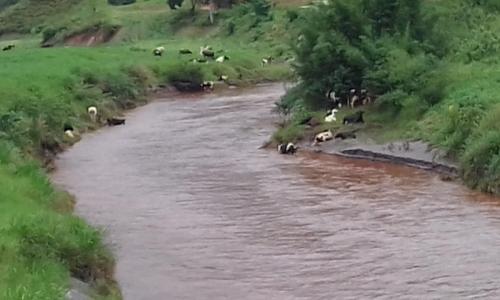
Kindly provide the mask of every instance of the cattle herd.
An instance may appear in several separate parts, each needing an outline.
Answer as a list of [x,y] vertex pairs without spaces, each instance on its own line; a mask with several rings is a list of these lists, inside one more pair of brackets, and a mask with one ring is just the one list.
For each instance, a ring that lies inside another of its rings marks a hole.
[[[326,97],[330,108],[324,117],[324,123],[330,123],[337,122],[336,113],[343,107],[348,107],[352,109],[364,105],[373,103],[374,97],[365,89],[358,90],[352,89],[343,97],[338,97],[333,89],[327,92]],[[200,48],[199,57],[190,59],[191,62],[198,63],[206,63],[210,60],[219,63],[223,63],[231,58],[226,55],[220,55],[216,56],[216,53],[210,46],[206,45]],[[313,145],[317,145],[324,142],[334,139],[351,139],[356,137],[355,132],[339,132],[335,134],[330,130],[317,133],[314,138]],[[345,125],[364,123],[363,119],[364,111],[360,110],[352,114],[345,116],[342,120],[342,124]],[[292,143],[279,144],[277,149],[280,154],[295,154],[299,148]],[[106,118],[106,124],[110,126],[125,125],[125,119],[116,117]],[[98,112],[96,106],[90,106],[87,110],[89,117],[92,122],[97,122]],[[75,137],[74,132],[74,128],[69,124],[64,124],[64,134],[71,139]],[[200,86],[202,90],[209,91],[214,89],[214,81],[203,81]],[[165,49],[162,45],[153,49],[153,55],[159,57],[163,56]],[[320,124],[311,117],[305,120],[300,124],[307,124],[314,127]],[[262,58],[261,63],[263,66],[271,63],[274,59],[270,56]],[[189,49],[185,48],[178,51],[179,55],[191,55],[194,53]],[[15,48],[15,45],[10,44],[3,47],[1,51],[9,51]],[[227,82],[229,76],[221,74],[217,80]],[[219,50],[218,52],[224,52],[224,50]]]
[[[97,107],[95,106],[89,106],[87,109],[87,113],[91,122],[94,123],[100,123],[100,120]],[[65,123],[63,128],[64,134],[69,140],[74,140],[78,135],[74,133],[76,132],[74,126],[68,123]],[[126,120],[125,118],[115,117],[107,117],[106,120],[105,124],[109,126],[113,126],[124,125]]]
[[354,89],[349,90],[349,91],[345,97],[337,97],[335,91],[332,89],[327,92],[326,96],[328,100],[328,105],[333,108],[340,108],[344,106],[346,107],[355,108],[360,106],[369,104],[373,103],[374,97],[365,89],[358,90]]
[[[326,97],[328,100],[328,105],[330,108],[324,116],[324,123],[333,123],[337,122],[336,112],[337,113],[341,107],[347,107],[351,109],[355,109],[361,106],[371,104],[374,102],[374,96],[369,93],[365,88],[358,91],[354,89],[349,90],[345,97],[337,97],[335,92],[333,89],[326,92]],[[315,135],[312,145],[315,146],[330,140],[338,139],[343,140],[356,138],[355,130],[345,131],[333,133],[331,129],[320,132]],[[347,125],[362,124],[365,122],[364,117],[365,112],[363,110],[359,110],[347,115],[342,118],[342,125]],[[300,122],[301,125],[308,125],[311,127],[316,127],[322,123],[312,117],[309,117]],[[281,154],[293,154],[297,151],[297,147],[294,145],[294,151],[286,151],[286,144],[280,144],[277,151]]]
[[[199,56],[193,58],[193,51],[187,48],[183,48],[178,51],[178,54],[182,56],[186,55],[190,55],[189,62],[194,63],[208,63],[211,61],[218,63],[223,63],[231,59],[229,56],[224,54],[226,51],[223,49],[215,51],[210,45],[205,45],[200,47]],[[202,90],[206,91],[210,91],[214,89],[214,81],[204,81],[200,86]],[[165,49],[162,45],[158,47],[154,48],[152,52],[154,56],[160,57],[164,55]],[[264,66],[272,63],[274,59],[272,56],[267,56],[262,58],[261,62],[262,66]],[[218,76],[218,80],[223,82],[228,83],[229,79],[229,75],[222,74]],[[188,90],[195,90],[197,89],[191,88]]]

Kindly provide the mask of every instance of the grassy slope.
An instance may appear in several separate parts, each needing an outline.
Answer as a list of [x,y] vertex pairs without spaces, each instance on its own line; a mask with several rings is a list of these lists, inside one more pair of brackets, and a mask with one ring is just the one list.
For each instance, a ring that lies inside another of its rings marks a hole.
[[[470,187],[491,193],[500,194],[500,141],[498,120],[500,120],[500,100],[499,96],[500,68],[500,35],[500,7],[496,1],[489,2],[490,10],[478,7],[465,12],[454,6],[456,1],[441,1],[438,5],[429,1],[428,6],[435,5],[437,10],[447,11],[452,17],[442,19],[444,32],[455,38],[452,43],[454,50],[441,60],[436,71],[439,75],[435,80],[442,82],[443,96],[440,102],[424,109],[418,104],[406,99],[402,111],[396,116],[386,115],[378,109],[374,111],[374,120],[380,127],[374,132],[383,139],[405,138],[420,138],[444,150],[460,164],[462,176]],[[454,21],[453,16],[460,15],[468,22]]]
[[[444,150],[461,165],[462,175],[469,186],[500,195],[500,140],[498,120],[500,120],[500,101],[499,97],[500,67],[499,43],[500,19],[498,1],[482,1],[490,4],[490,9],[477,8],[464,10],[456,0],[443,0],[439,1],[425,1],[426,11],[438,14],[436,37],[442,47],[450,47],[451,51],[437,63],[431,71],[439,75],[429,79],[431,84],[440,89],[431,91],[442,95],[438,103],[429,104],[412,96],[403,96],[396,99],[400,106],[397,110],[389,109],[392,104],[386,105],[390,101],[380,100],[374,107],[366,108],[367,132],[379,142],[385,142],[404,138],[413,139],[422,139]],[[421,66],[417,58],[411,58],[396,51],[394,57],[389,59],[386,70],[394,82],[410,82],[417,77],[413,75]],[[289,125],[276,133],[275,140],[280,141],[292,140],[304,135],[304,128],[297,124],[302,117],[299,113]],[[425,91],[417,89],[416,94],[425,95]],[[329,127],[326,123],[317,130]],[[340,118],[346,111],[339,114]]]
[[[71,275],[101,286],[109,285],[113,267],[113,259],[104,247],[100,232],[87,226],[83,221],[71,214],[72,202],[69,196],[57,191],[50,185],[44,172],[33,158],[42,158],[54,148],[69,146],[73,141],[64,140],[62,129],[65,122],[71,123],[80,134],[95,127],[86,117],[86,106],[97,105],[103,116],[117,114],[123,109],[145,101],[146,87],[165,82],[172,73],[182,73],[186,67],[199,68],[205,80],[215,79],[218,75],[227,74],[234,83],[281,79],[289,75],[289,68],[281,63],[264,67],[260,66],[260,57],[272,50],[267,43],[221,36],[209,39],[205,36],[206,32],[216,35],[220,27],[202,28],[195,26],[179,31],[171,27],[175,12],[169,12],[162,1],[150,0],[126,7],[110,8],[99,2],[98,17],[84,22],[88,9],[87,3],[80,2],[68,8],[71,13],[63,16],[60,11],[48,10],[38,14],[38,21],[24,23],[23,18],[29,19],[34,10],[24,12],[25,16],[0,19],[0,29],[13,20],[22,26],[21,33],[38,22],[58,26],[70,20],[77,20],[77,27],[105,20],[123,26],[121,34],[113,45],[93,48],[38,48],[39,36],[16,37],[16,50],[0,53],[0,174],[0,299],[62,299]],[[231,61],[223,64],[212,63],[195,66],[177,54],[178,48],[191,48],[196,53],[200,46],[209,42],[216,49],[224,49]],[[166,46],[166,55],[161,58],[151,56],[151,48],[159,45]],[[103,295],[110,298],[120,298],[115,292],[104,289]],[[0,46],[11,43],[13,37],[5,36]],[[204,22],[195,20],[196,25]],[[191,32],[187,38],[185,32]]]

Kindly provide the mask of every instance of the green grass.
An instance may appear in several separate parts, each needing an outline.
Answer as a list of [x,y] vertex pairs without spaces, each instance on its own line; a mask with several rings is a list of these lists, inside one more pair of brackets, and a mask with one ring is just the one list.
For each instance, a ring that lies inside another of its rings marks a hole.
[[[55,153],[79,140],[69,140],[63,136],[63,124],[71,124],[79,135],[99,127],[91,122],[86,113],[87,106],[96,105],[102,119],[147,102],[149,88],[169,81],[173,77],[185,77],[188,71],[200,75],[203,80],[217,80],[220,75],[229,75],[228,83],[242,85],[287,79],[293,74],[285,60],[290,53],[283,41],[287,41],[286,34],[292,31],[283,10],[275,10],[272,17],[255,22],[252,18],[239,19],[238,11],[222,11],[217,15],[215,24],[207,24],[207,12],[198,12],[193,18],[185,8],[175,11],[169,10],[164,0],[139,0],[136,4],[120,7],[109,7],[104,0],[56,0],[47,5],[46,1],[20,0],[17,4],[0,11],[0,48],[14,42],[16,49],[0,53],[0,205],[0,299],[62,299],[68,287],[70,275],[88,282],[100,293],[94,296],[100,299],[120,299],[113,280],[113,257],[103,244],[101,232],[88,226],[80,219],[72,215],[73,201],[70,196],[55,189],[48,180],[42,164]],[[100,29],[116,25],[121,29],[109,44],[90,48],[68,47],[38,48],[43,37],[51,36],[60,43],[76,33],[93,31],[96,26]],[[198,57],[200,46],[210,44],[218,55],[228,55],[230,60],[222,63],[193,64],[191,60]],[[166,49],[162,58],[152,56],[152,48],[163,45]],[[266,66],[261,66],[261,59],[270,55],[276,57],[276,62]],[[235,21],[236,34],[227,34],[228,20]],[[190,48],[195,54],[185,56],[177,53],[181,48]],[[218,83],[216,88],[222,87],[225,83]]]
[[[25,6],[31,2],[22,0],[18,7],[11,7],[0,13],[0,32],[18,28],[17,33],[1,36],[0,47],[15,42],[15,50],[0,53],[0,178],[0,299],[61,299],[68,288],[70,276],[77,277],[92,284],[100,292],[98,299],[119,299],[121,295],[114,289],[113,274],[113,257],[103,244],[101,232],[90,227],[72,214],[72,198],[53,188],[40,164],[55,151],[66,148],[79,139],[71,141],[64,137],[62,129],[65,123],[72,124],[80,135],[98,127],[89,120],[85,108],[96,104],[102,119],[147,102],[148,88],[168,81],[174,73],[184,74],[187,69],[194,69],[201,74],[204,80],[215,80],[221,75],[227,75],[231,84],[244,85],[262,81],[282,80],[291,76],[290,68],[279,55],[275,64],[261,66],[261,57],[275,55],[276,47],[265,40],[248,42],[251,32],[241,38],[221,34],[225,16],[221,15],[216,26],[205,26],[202,14],[193,20],[178,12],[170,12],[163,1],[140,1],[132,6],[107,8],[102,1],[97,2],[97,13],[93,15],[90,9],[91,2],[62,0],[58,9],[67,8],[67,15],[43,5]],[[112,44],[90,48],[68,48],[58,47],[43,49],[38,47],[43,28],[67,26],[66,33],[74,32],[102,21],[107,24],[121,25],[122,29]],[[199,56],[199,47],[208,43],[220,54],[228,55],[231,60],[221,63],[193,64],[190,60]],[[152,48],[162,45],[166,48],[164,56],[160,58],[152,56]],[[177,54],[180,48],[190,48],[195,54],[184,56]],[[186,23],[182,29],[172,27],[174,17]]]
[[[173,54],[178,48],[168,48],[166,58],[154,58],[149,51],[133,51],[128,47],[86,49],[80,48],[60,48],[44,50],[30,48],[17,50],[0,56],[0,76],[6,79],[0,83],[0,139],[10,143],[31,157],[43,159],[50,147],[67,147],[73,142],[63,139],[63,123],[71,123],[81,134],[93,128],[86,115],[86,106],[97,105],[103,116],[116,114],[121,110],[143,102],[146,86],[166,81],[170,71],[183,68],[181,58]],[[97,284],[111,278],[113,261],[102,242],[101,234],[70,214],[59,211],[59,207],[67,207],[69,200],[53,189],[37,164],[24,165],[27,158],[22,157],[18,162],[6,157],[0,164],[0,299],[60,299],[65,291],[70,274]],[[238,74],[243,74],[242,80],[250,82],[264,79],[275,80],[287,72],[283,66],[260,67],[257,53],[228,50],[232,63],[198,65],[206,79],[214,79],[217,74],[227,74],[237,82]],[[85,276],[86,272],[95,276],[96,282]],[[7,151],[7,147],[0,144],[0,151]],[[109,94],[102,94],[105,89]],[[183,46],[192,45],[186,42]]]
[[[100,110],[108,114],[115,114],[117,109],[127,108],[131,101],[142,101],[145,88],[150,85],[167,82],[169,72],[183,68],[188,65],[201,70],[204,80],[216,80],[221,75],[228,75],[230,83],[241,84],[269,80],[278,80],[289,76],[289,68],[283,64],[273,64],[264,67],[260,65],[261,48],[245,49],[237,45],[214,41],[210,44],[216,49],[223,49],[230,60],[223,63],[210,62],[205,64],[193,64],[190,60],[198,56],[197,50],[205,41],[153,40],[134,45],[92,48],[65,48],[43,49],[18,47],[15,51],[0,54],[0,76],[5,79],[0,82],[0,116],[4,115],[9,126],[9,137],[15,141],[17,145],[32,152],[38,149],[32,142],[42,142],[45,136],[51,141],[59,142],[63,139],[61,129],[65,122],[76,123],[82,133],[91,125],[85,122],[86,107],[90,105],[102,106]],[[159,45],[165,45],[166,51],[162,58],[153,57],[151,49]],[[196,53],[191,56],[180,56],[177,51],[182,48],[190,48]],[[7,118],[13,111],[19,120],[15,122]],[[26,125],[22,123],[30,123],[30,130],[26,131]],[[40,122],[31,122],[35,117]],[[103,90],[110,92],[104,95]]]
[[66,290],[70,273],[84,280],[89,280],[83,270],[91,270],[91,274],[107,274],[99,277],[103,280],[112,274],[113,259],[103,245],[101,234],[88,226],[80,219],[68,214],[72,208],[72,200],[68,195],[54,189],[37,163],[26,161],[17,150],[6,142],[0,142],[0,285],[0,299],[61,299]]
[[[24,0],[20,0],[18,4],[11,6],[0,12],[0,34],[15,32],[24,34],[41,32],[44,27],[50,26],[55,27],[64,26],[70,29],[82,28],[87,26],[100,20],[106,19],[106,7],[104,1],[92,0],[85,1],[79,0],[52,0],[49,5],[46,1]],[[94,13],[93,9],[94,1],[97,6],[103,8]]]

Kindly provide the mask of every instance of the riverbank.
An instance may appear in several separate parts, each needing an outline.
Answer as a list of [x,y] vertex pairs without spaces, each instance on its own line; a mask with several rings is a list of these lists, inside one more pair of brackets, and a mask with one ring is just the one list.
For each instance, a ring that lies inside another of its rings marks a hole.
[[[342,126],[337,123],[325,123],[315,120],[321,120],[322,113],[313,114],[313,119],[307,122],[315,126],[297,124],[295,120],[288,121],[273,134],[270,142],[263,147],[280,143],[295,142],[302,150],[317,152],[349,158],[371,160],[404,165],[434,172],[440,174],[444,180],[459,179],[459,168],[457,163],[447,157],[445,152],[421,140],[395,139],[388,130],[367,125],[359,126]],[[348,133],[356,138],[336,139],[313,145],[314,138],[316,134],[330,129],[334,135],[338,133]],[[350,110],[338,112],[340,117],[349,113]],[[393,137],[388,139],[387,135]],[[338,116],[338,120],[343,119]]]
[[[80,218],[72,214],[74,202],[71,196],[53,187],[48,179],[45,167],[49,166],[56,155],[79,140],[80,135],[97,129],[105,124],[91,122],[87,114],[87,106],[97,106],[100,120],[119,115],[124,111],[146,103],[155,87],[165,85],[178,78],[194,77],[198,80],[215,80],[220,72],[227,74],[231,85],[243,85],[260,81],[283,79],[289,74],[287,65],[278,63],[262,67],[257,50],[225,45],[225,49],[232,59],[224,64],[194,64],[169,53],[176,53],[180,47],[198,48],[198,43],[189,40],[166,48],[166,56],[161,58],[153,57],[149,51],[136,51],[128,46],[107,47],[87,49],[81,48],[60,48],[48,49],[22,48],[0,55],[0,76],[4,79],[0,83],[0,187],[2,200],[0,216],[0,248],[2,254],[0,258],[0,299],[62,299],[69,288],[70,276],[90,284],[93,293],[104,299],[119,299],[120,295],[113,279],[114,261],[113,256],[104,244],[102,232],[89,226]],[[70,139],[64,136],[64,124],[69,124],[74,128],[76,139]],[[227,84],[220,82],[216,87]]]
[[[500,103],[498,99],[499,59],[500,39],[497,34],[500,30],[500,6],[494,1],[473,2],[461,0],[397,2],[392,5],[374,5],[368,1],[339,0],[311,11],[300,30],[301,40],[295,49],[296,61],[294,70],[300,75],[301,80],[298,86],[291,89],[278,105],[283,113],[295,115],[287,129],[280,131],[279,137],[293,137],[302,134],[301,121],[306,117],[317,114],[323,120],[326,109],[335,105],[334,100],[325,95],[335,95],[343,104],[341,112],[349,113],[346,103],[357,98],[362,98],[373,104],[359,109],[366,110],[365,123],[386,140],[420,140],[442,150],[458,164],[461,179],[471,188],[500,195],[500,133],[499,129]],[[319,122],[326,129],[330,125]],[[381,18],[388,21],[380,23]]]
[[[281,85],[247,90],[231,90],[200,96],[186,95],[153,102],[128,114],[126,126],[106,129],[90,135],[59,157],[55,180],[78,197],[78,213],[94,224],[105,226],[117,258],[116,278],[122,286],[125,299],[294,299],[304,297],[312,299],[367,299],[382,297],[389,299],[407,297],[460,298],[464,295],[476,296],[495,295],[495,279],[500,271],[490,263],[498,258],[497,243],[499,234],[500,208],[495,198],[472,191],[453,182],[442,182],[432,174],[409,168],[376,162],[346,159],[320,154],[302,152],[296,157],[278,154],[275,149],[258,151],[257,147],[272,133],[274,117],[269,110],[270,104],[282,94]],[[341,282],[343,289],[332,289],[332,282]],[[387,284],[394,281],[418,284]],[[463,261],[465,265],[449,263],[457,260]],[[488,271],[471,273],[474,268]],[[340,271],[332,273],[333,264]]]
[[[49,181],[47,174],[56,155],[79,141],[83,134],[100,128],[108,117],[121,116],[122,112],[147,103],[156,88],[177,82],[191,81],[194,86],[205,80],[214,81],[216,90],[226,87],[251,85],[261,81],[274,81],[288,78],[291,74],[287,60],[291,58],[284,33],[291,33],[297,14],[290,14],[291,6],[286,9],[256,6],[251,3],[236,6],[232,9],[220,10],[216,15],[214,24],[207,22],[208,12],[198,8],[192,15],[188,6],[171,11],[163,0],[138,0],[135,4],[124,6],[112,6],[103,1],[62,0],[49,4],[38,1],[9,1],[9,8],[0,7],[0,47],[11,49],[0,53],[0,173],[0,216],[0,299],[62,299],[71,286],[70,282],[84,282],[91,290],[84,293],[100,299],[117,299],[121,297],[113,278],[115,260],[103,240],[103,232],[88,225],[79,217],[73,215],[74,199],[66,193],[55,188]],[[216,56],[226,56],[230,59],[218,64],[209,59],[206,63],[193,63],[193,59],[200,59],[199,50],[204,45],[211,45]],[[87,114],[88,106],[97,106],[99,122],[92,122]],[[161,57],[154,57],[151,50],[161,45],[166,49]],[[70,138],[63,133],[66,125],[74,128],[75,138]],[[270,56],[274,58],[271,64],[262,65],[262,59]],[[188,49],[193,53],[181,55],[179,49]],[[255,14],[249,12],[264,8]]]
[[447,180],[458,179],[458,168],[456,164],[444,158],[445,156],[443,152],[433,148],[429,145],[421,141],[396,141],[384,144],[378,144],[370,140],[361,141],[357,139],[350,139],[348,140],[338,140],[328,141],[317,146],[313,146],[309,143],[303,142],[299,143],[299,147],[306,150],[355,159],[361,159],[378,161],[404,165],[434,172],[442,175],[442,178]]

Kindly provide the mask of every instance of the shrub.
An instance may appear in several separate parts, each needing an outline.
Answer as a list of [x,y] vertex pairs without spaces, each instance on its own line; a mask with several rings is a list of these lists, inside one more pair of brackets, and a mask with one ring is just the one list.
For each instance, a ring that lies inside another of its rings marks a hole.
[[134,82],[137,86],[137,87],[143,89],[141,90],[145,91],[144,89],[153,84],[155,80],[155,77],[152,71],[148,68],[144,66],[136,65],[135,66],[131,66],[124,69],[124,70]]
[[112,256],[106,251],[99,232],[85,225],[83,221],[70,216],[65,216],[53,214],[43,214],[41,213],[16,220],[13,224],[11,230],[16,234],[23,237],[21,243],[22,255],[29,261],[34,261],[43,260],[47,258],[62,262],[67,265],[73,276],[85,281],[93,281],[96,275],[112,276],[113,262]]
[[299,15],[297,11],[292,9],[288,9],[286,12],[287,21],[291,23],[298,19]]
[[475,139],[468,144],[467,150],[461,160],[462,170],[463,176],[467,183],[474,188],[479,188],[491,192],[496,192],[500,191],[500,132],[496,131],[490,131],[483,134],[477,139]]
[[268,0],[249,0],[246,5],[248,5],[251,9],[253,13],[258,16],[267,16],[270,14],[271,4]]
[[383,95],[377,99],[377,105],[380,109],[393,112],[394,113],[398,113],[403,107],[403,103],[406,101],[404,100],[410,96],[405,92],[399,89],[396,90]]
[[466,142],[477,127],[484,113],[484,108],[480,103],[468,102],[461,104],[455,104],[443,109],[445,111],[441,111],[442,116],[438,127],[434,137],[434,142],[439,145],[440,145],[452,155],[457,156],[464,151]]
[[187,63],[182,63],[174,65],[171,70],[170,68],[167,78],[167,82],[171,83],[175,81],[188,81],[193,83],[199,85],[203,82],[203,73],[201,69],[198,65]]
[[421,81],[422,81],[421,88],[417,90],[417,94],[430,106],[436,105],[445,98],[446,94],[446,90],[448,82],[445,72],[434,72],[428,74],[423,77]]
[[100,88],[102,89],[103,93],[108,94],[112,96],[115,102],[123,108],[130,108],[134,106],[130,103],[139,97],[141,93],[141,88],[138,84],[134,83],[132,79],[124,73],[112,73],[105,76],[99,84]]
[[273,135],[273,141],[277,142],[278,143],[287,143],[292,142],[294,143],[304,138],[305,136],[305,127],[301,125],[291,124],[282,128],[278,129]]
[[275,105],[274,112],[275,112],[284,116],[285,116],[289,115],[292,111],[292,110],[297,108],[299,106],[298,104],[301,100],[301,96],[300,89],[299,87],[295,87],[290,90],[283,96],[281,97],[279,101],[275,103]]
[[42,43],[44,43],[54,38],[60,31],[60,29],[52,27],[48,27],[44,29],[42,33]]

